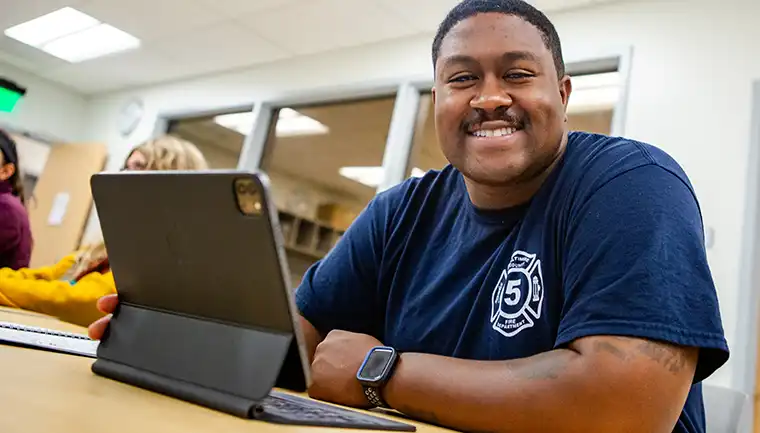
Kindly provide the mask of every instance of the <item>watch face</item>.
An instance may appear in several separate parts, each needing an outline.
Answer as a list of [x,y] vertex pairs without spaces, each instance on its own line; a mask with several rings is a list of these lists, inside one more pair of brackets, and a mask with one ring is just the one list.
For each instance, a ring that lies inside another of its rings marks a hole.
[[362,380],[371,382],[381,380],[384,376],[394,355],[393,350],[388,348],[374,348],[368,355],[358,374],[359,378]]

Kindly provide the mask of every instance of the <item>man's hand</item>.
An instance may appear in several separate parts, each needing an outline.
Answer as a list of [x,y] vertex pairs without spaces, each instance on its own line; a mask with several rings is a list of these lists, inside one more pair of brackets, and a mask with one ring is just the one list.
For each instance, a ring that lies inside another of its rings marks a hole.
[[344,331],[334,330],[329,333],[321,343],[317,345],[311,368],[312,384],[309,389],[310,397],[339,404],[355,407],[366,408],[371,407],[356,376],[356,375],[367,353],[374,347],[383,345],[382,343],[372,336]]
[[97,340],[101,339],[111,319],[111,314],[115,311],[118,304],[118,297],[115,295],[107,295],[101,298],[97,302],[97,308],[102,312],[108,314],[89,325],[88,331],[90,338]]

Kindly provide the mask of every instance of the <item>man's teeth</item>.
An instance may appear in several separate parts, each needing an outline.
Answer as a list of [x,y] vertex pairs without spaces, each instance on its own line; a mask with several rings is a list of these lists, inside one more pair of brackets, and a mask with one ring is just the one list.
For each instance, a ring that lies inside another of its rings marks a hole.
[[479,137],[501,137],[510,135],[516,132],[516,128],[510,128],[490,129],[486,129],[474,131],[472,135]]

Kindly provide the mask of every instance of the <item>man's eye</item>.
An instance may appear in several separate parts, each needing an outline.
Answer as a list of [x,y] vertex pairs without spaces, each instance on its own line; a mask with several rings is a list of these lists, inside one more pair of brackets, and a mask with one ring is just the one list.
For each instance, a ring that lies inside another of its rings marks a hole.
[[528,73],[516,72],[514,73],[510,73],[505,75],[505,78],[513,80],[518,80],[523,79],[530,78],[534,75]]
[[456,83],[460,83],[470,81],[475,79],[475,77],[471,75],[459,75],[449,80],[449,82]]

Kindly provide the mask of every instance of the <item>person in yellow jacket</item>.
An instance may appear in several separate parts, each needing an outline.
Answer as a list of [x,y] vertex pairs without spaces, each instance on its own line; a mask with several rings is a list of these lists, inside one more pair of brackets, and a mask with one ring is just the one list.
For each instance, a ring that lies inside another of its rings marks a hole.
[[[105,247],[101,241],[66,256],[57,263],[50,266],[33,269],[25,268],[15,270],[8,268],[0,268],[0,306],[13,307],[51,315],[70,323],[85,326],[103,316],[96,307],[96,301],[103,296],[116,293],[116,286],[111,272]],[[200,170],[208,167],[205,158],[194,144],[171,136],[164,136],[146,142],[133,149],[126,160],[123,170]]]

